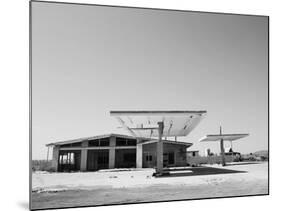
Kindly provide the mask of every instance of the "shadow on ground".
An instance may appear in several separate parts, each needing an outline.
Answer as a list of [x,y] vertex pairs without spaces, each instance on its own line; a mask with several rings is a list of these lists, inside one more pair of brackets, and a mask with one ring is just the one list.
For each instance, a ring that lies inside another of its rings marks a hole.
[[194,167],[183,170],[180,170],[180,172],[181,173],[177,173],[179,170],[175,169],[171,170],[172,169],[168,170],[169,169],[164,170],[164,171],[163,175],[155,177],[171,177],[190,176],[206,175],[225,174],[242,173],[246,173],[246,171],[241,171],[226,169],[222,168],[204,167]]
[[256,164],[260,164],[260,162],[235,162],[237,163],[232,163],[228,164],[227,162],[226,166],[230,166],[243,165],[249,165]]

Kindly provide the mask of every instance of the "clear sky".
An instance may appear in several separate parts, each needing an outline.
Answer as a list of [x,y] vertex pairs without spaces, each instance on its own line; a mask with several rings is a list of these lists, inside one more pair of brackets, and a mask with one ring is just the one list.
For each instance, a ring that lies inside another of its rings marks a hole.
[[207,110],[207,117],[186,137],[178,139],[194,143],[190,150],[200,150],[201,154],[208,147],[214,152],[219,152],[219,143],[197,143],[202,136],[219,132],[219,126],[222,125],[224,133],[250,133],[249,137],[233,142],[233,150],[247,153],[268,148],[268,54],[268,26],[267,17],[212,14],[208,13],[183,12],[78,5],[32,2],[32,159],[46,159],[47,150],[46,143],[96,135],[112,132],[126,134],[125,130],[116,128],[120,125],[114,118],[109,116],[109,110]]

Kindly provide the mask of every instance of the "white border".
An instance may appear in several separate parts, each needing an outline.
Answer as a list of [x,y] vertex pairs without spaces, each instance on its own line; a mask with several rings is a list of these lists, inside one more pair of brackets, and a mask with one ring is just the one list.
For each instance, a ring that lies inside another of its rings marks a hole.
[[[1,33],[0,45],[1,59],[0,66],[1,72],[0,83],[1,97],[0,122],[2,145],[0,156],[1,160],[1,210],[27,210],[28,206],[28,123],[29,119],[28,110],[28,100],[29,94],[28,90],[29,82],[28,70],[29,62],[29,45],[28,28],[29,24],[28,17],[28,0],[1,1],[0,13]],[[258,210],[279,209],[280,188],[280,159],[279,152],[281,148],[278,131],[278,129],[281,106],[280,99],[280,84],[279,80],[280,72],[280,49],[281,29],[280,25],[281,15],[278,1],[269,0],[265,1],[239,0],[199,0],[193,1],[177,0],[93,0],[73,0],[72,2],[144,7],[189,10],[215,12],[223,12],[249,14],[264,15],[270,15],[270,56],[271,119],[270,123],[271,127],[270,151],[271,167],[271,196],[264,196],[220,199],[144,204],[99,207],[89,208],[67,209],[70,210],[118,210],[122,211],[141,210],[181,210],[185,209],[202,210],[223,210],[234,211],[248,209],[258,211]]]

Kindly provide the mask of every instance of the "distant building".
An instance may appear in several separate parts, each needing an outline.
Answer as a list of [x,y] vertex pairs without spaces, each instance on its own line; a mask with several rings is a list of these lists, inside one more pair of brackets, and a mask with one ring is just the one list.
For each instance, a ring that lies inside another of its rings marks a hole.
[[[138,144],[136,138],[131,136],[116,134],[103,135],[58,142],[47,144],[48,147],[53,146],[53,156],[52,165],[55,171],[95,171],[101,169],[124,168],[152,168],[156,167],[156,146],[158,139],[141,138]],[[163,140],[163,167],[186,166],[186,149],[193,145],[190,143],[177,141]]]
[[193,150],[195,151],[187,151],[187,156],[190,157],[195,157],[199,156],[199,151],[197,150]]
[[226,148],[225,149],[225,153],[223,153],[227,156],[228,155],[236,156],[240,156],[242,154],[238,152],[234,152],[232,148],[230,147]]
[[209,148],[205,150],[205,156],[207,157],[212,155],[211,150]]
[[224,152],[225,156],[241,156],[241,153],[237,152],[225,152],[225,154]]

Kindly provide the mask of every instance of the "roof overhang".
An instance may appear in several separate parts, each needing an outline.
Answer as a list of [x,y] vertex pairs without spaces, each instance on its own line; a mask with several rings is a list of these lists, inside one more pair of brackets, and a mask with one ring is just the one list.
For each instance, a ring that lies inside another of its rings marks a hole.
[[145,137],[150,138],[159,136],[158,129],[158,122],[164,122],[163,135],[164,137],[185,136],[189,134],[199,123],[203,119],[207,112],[205,111],[186,111],[188,110],[181,111],[177,110],[169,111],[153,110],[155,111],[110,111],[110,115],[116,118],[122,126],[124,128],[132,135],[135,137]]
[[48,147],[49,146],[56,146],[60,145],[69,144],[85,141],[101,139],[105,138],[109,138],[109,137],[113,136],[121,138],[130,139],[134,139],[134,137],[126,135],[120,134],[116,134],[112,133],[110,134],[106,134],[94,136],[86,137],[75,139],[68,140],[62,141],[53,142],[45,145]]
[[[168,140],[163,140],[163,143],[167,144],[180,145],[188,147],[190,147],[194,144],[187,142],[174,141]],[[145,140],[139,143],[139,144],[144,145],[148,144],[157,143],[158,141],[158,139],[151,139],[149,140]]]
[[[64,141],[53,142],[45,145],[48,147],[57,146],[75,143],[92,140],[96,140],[106,138],[112,137],[113,136],[118,138],[131,139],[135,139],[135,137],[127,135],[120,134],[116,134],[112,133],[113,134],[107,134],[94,136],[81,138],[68,140]],[[192,146],[193,144],[188,142],[184,142],[168,140],[164,140],[163,139],[164,143],[180,145],[184,145],[188,147]],[[140,144],[149,144],[158,142],[158,139],[150,139],[142,137],[137,137],[141,140]]]

